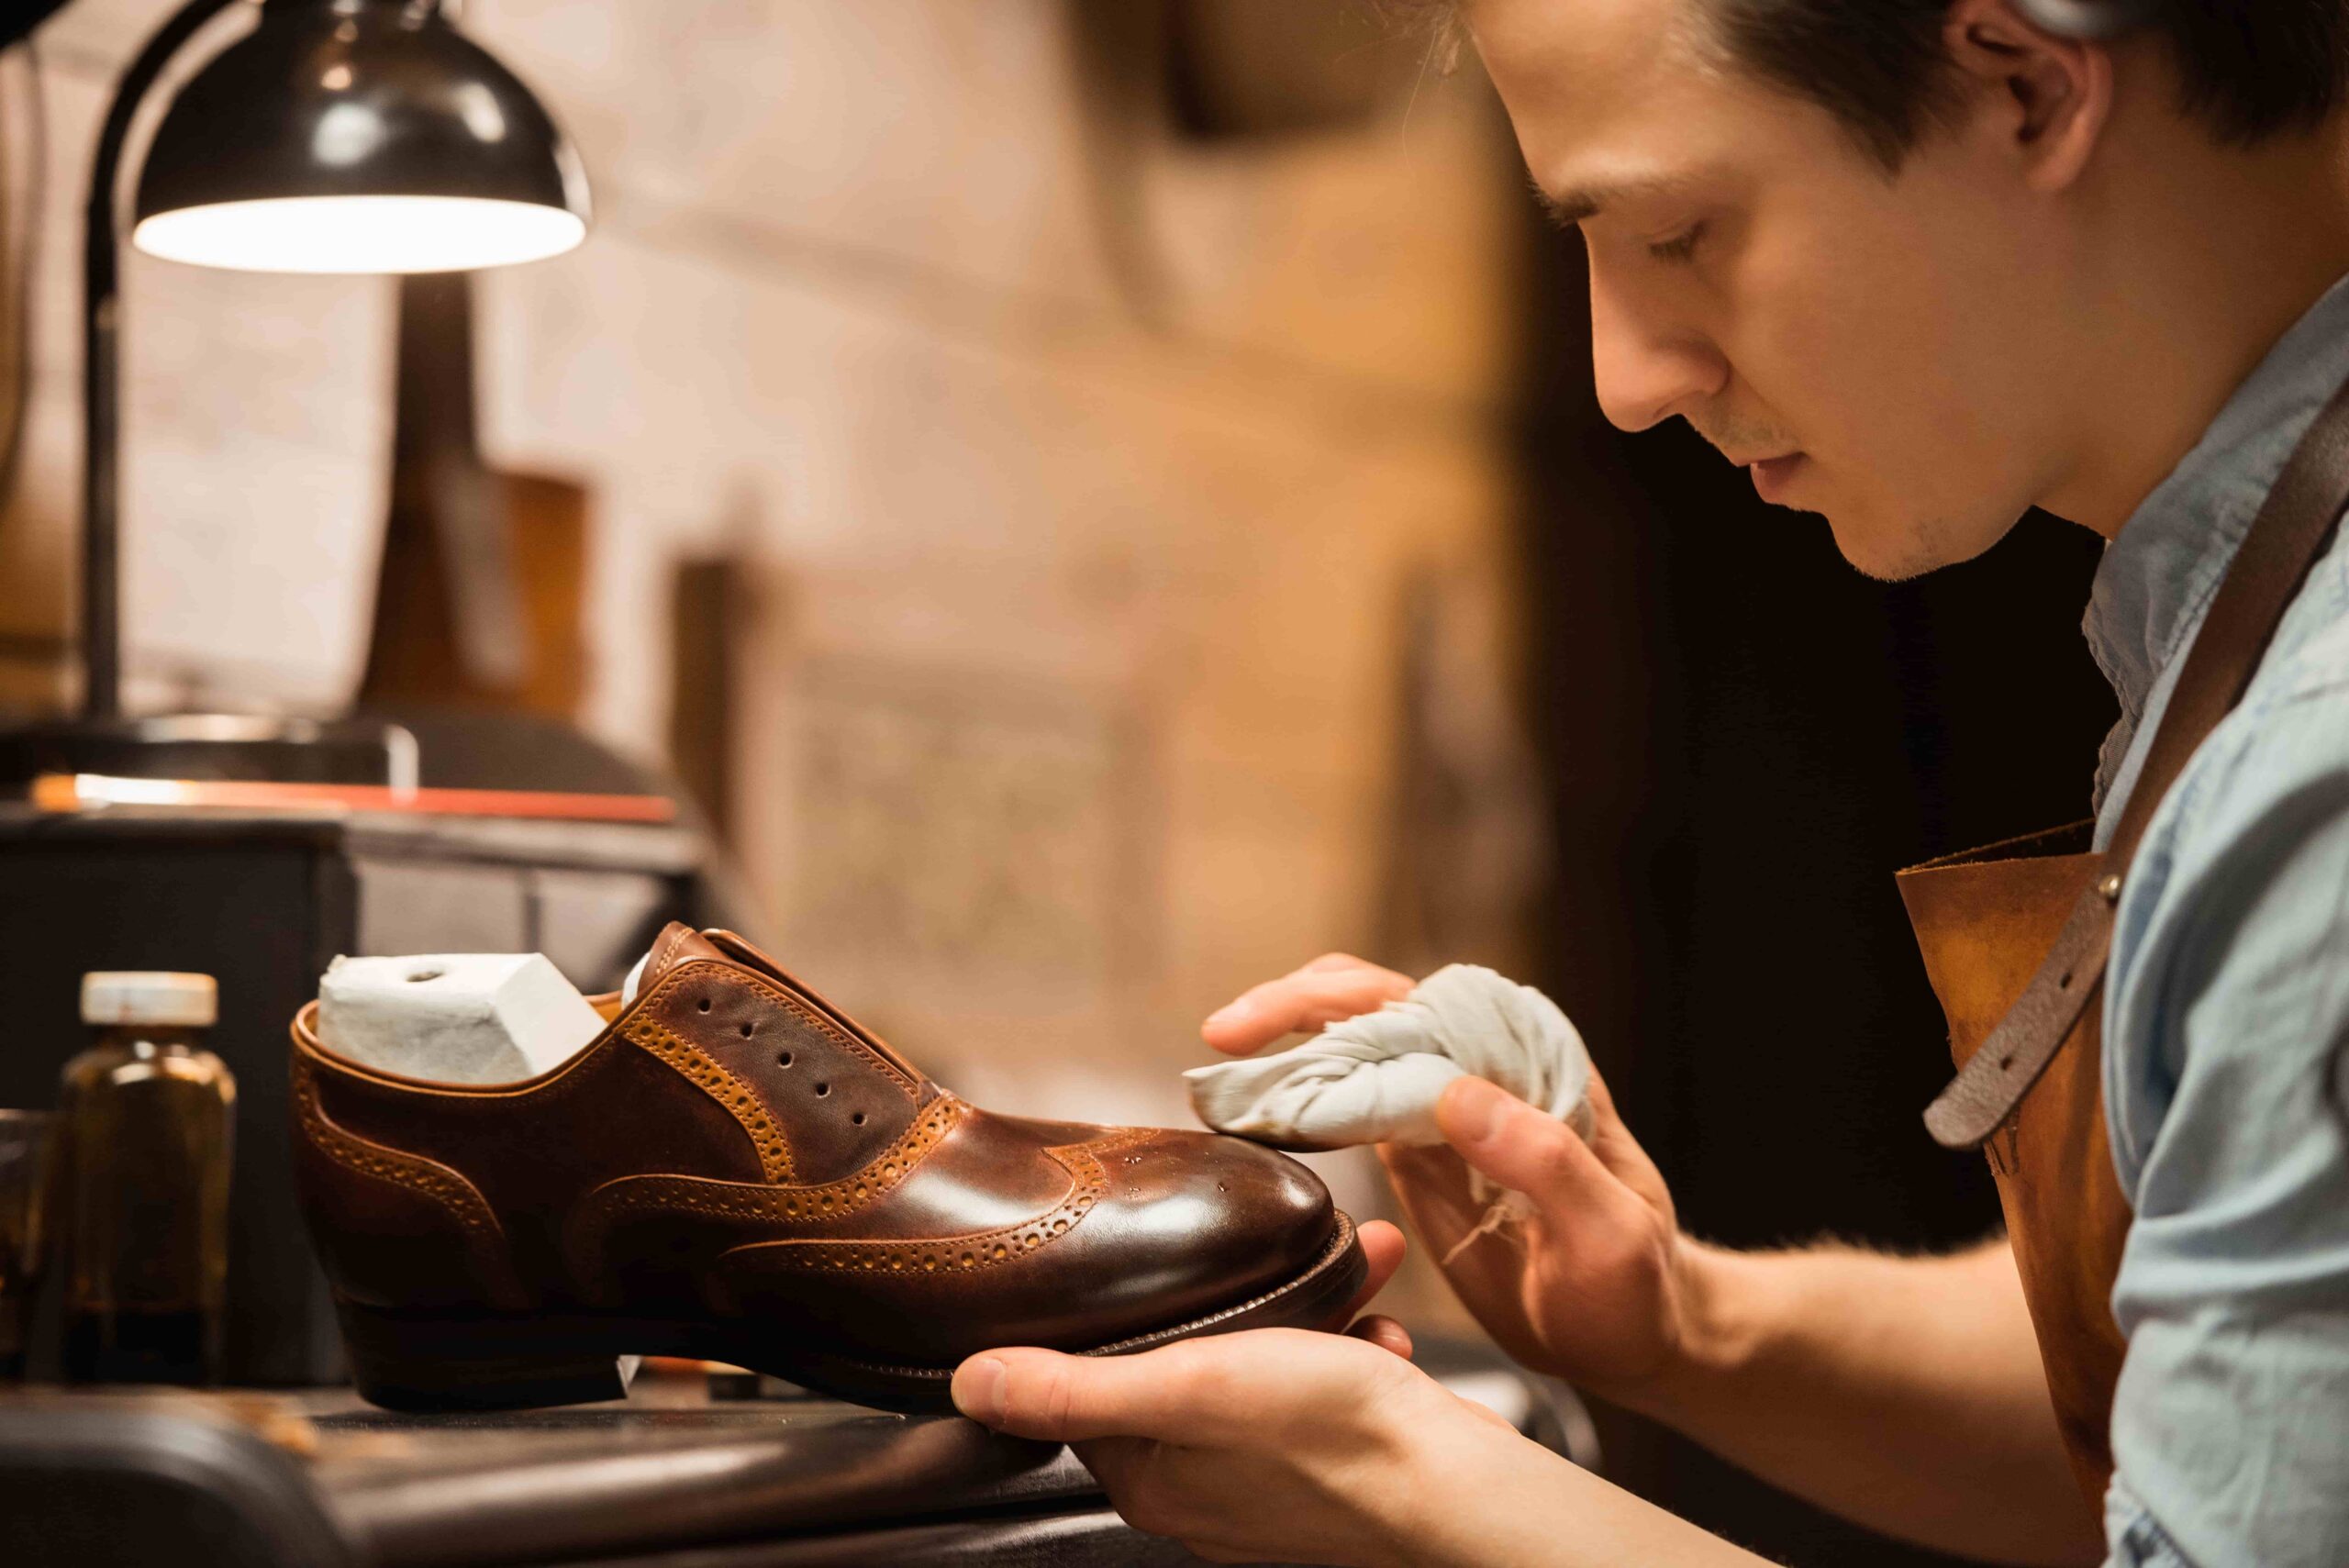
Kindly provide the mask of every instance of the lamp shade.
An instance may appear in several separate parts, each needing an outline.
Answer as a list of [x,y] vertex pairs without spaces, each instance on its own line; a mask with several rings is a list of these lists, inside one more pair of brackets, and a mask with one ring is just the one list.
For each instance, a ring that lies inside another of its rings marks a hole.
[[133,243],[145,252],[182,261],[241,270],[341,273],[462,271],[539,259],[571,249],[584,238],[590,211],[585,179],[574,150],[538,98],[495,59],[460,35],[430,0],[268,0],[253,30],[209,61],[180,89],[154,134],[136,191]]

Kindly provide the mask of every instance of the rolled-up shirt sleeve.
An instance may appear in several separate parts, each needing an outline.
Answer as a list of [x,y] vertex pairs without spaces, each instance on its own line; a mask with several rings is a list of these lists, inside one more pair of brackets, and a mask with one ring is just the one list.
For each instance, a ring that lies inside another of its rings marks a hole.
[[2106,1504],[2111,1563],[2123,1568],[2343,1568],[2349,1563],[2349,1084],[2343,1079],[2349,1020],[2349,639],[2326,636],[2299,661],[2303,677],[2215,731],[2158,816],[2132,871],[2107,981],[2105,1085],[2117,1172],[2135,1210],[2112,1300],[2128,1343],[2111,1423],[2117,1477]]

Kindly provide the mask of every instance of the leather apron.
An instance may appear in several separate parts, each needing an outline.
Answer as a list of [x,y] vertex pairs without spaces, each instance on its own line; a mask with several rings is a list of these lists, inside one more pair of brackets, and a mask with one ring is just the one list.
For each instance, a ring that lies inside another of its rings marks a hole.
[[2281,617],[2349,503],[2349,384],[2319,414],[2252,524],[2195,639],[2108,848],[2092,851],[2088,822],[1946,857],[1901,873],[1898,880],[1932,986],[1946,1013],[1956,1077],[1925,1115],[1929,1131],[1948,1148],[1982,1147],[1992,1170],[2064,1443],[2084,1491],[2099,1507],[2112,1471],[2109,1418],[2126,1342],[2110,1313],[2110,1297],[2132,1215],[2112,1165],[2103,1109],[2099,998],[2114,911],[2135,849],[2155,808],[2199,744],[2241,698]]

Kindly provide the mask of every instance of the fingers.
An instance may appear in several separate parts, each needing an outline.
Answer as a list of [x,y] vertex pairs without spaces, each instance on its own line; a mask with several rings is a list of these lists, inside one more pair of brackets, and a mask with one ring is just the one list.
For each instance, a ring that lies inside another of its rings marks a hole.
[[1311,1029],[1374,1010],[1386,1002],[1407,996],[1415,984],[1409,977],[1339,953],[1322,957],[1285,976],[1254,987],[1212,1015],[1202,1024],[1202,1037],[1212,1048],[1229,1054],[1246,1055],[1291,1032]]
[[1389,1221],[1376,1220],[1365,1222],[1357,1232],[1369,1268],[1364,1284],[1350,1302],[1341,1318],[1352,1319],[1383,1289],[1404,1260],[1408,1246],[1402,1231]]
[[1030,1347],[989,1351],[963,1362],[954,1373],[950,1390],[958,1410],[985,1425],[1018,1436],[1071,1443],[1112,1436],[1149,1438],[1178,1442],[1198,1440],[1220,1425],[1228,1390],[1210,1366],[1191,1356],[1169,1353],[1185,1351],[1186,1342],[1134,1355],[1082,1357]]
[[1438,1129],[1464,1162],[1500,1186],[1527,1194],[1543,1207],[1572,1206],[1581,1195],[1609,1181],[1605,1166],[1570,1127],[1482,1079],[1464,1077],[1448,1084],[1434,1107]]
[[1620,1118],[1604,1079],[1594,1065],[1586,1092],[1596,1115],[1595,1130],[1588,1146],[1603,1166],[1633,1193],[1668,1218],[1673,1213],[1673,1201],[1664,1177]]
[[1620,1118],[1611,1096],[1611,1093],[1595,1064],[1593,1064],[1585,1089],[1585,1095],[1590,1104],[1598,1121],[1602,1124],[1612,1121],[1620,1123]]
[[1383,1315],[1370,1315],[1358,1319],[1346,1330],[1350,1336],[1364,1340],[1408,1361],[1412,1358],[1414,1348],[1413,1341],[1407,1329],[1397,1320]]

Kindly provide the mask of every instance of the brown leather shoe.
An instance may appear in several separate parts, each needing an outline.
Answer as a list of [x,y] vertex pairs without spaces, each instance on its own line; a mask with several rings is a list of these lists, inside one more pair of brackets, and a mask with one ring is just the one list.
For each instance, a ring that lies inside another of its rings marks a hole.
[[314,1002],[294,1020],[292,1077],[298,1181],[314,1243],[334,1287],[359,1391],[393,1408],[493,1408],[618,1397],[616,1357],[645,1352],[722,1360],[859,1401],[901,1409],[945,1408],[951,1370],[967,1353],[1012,1343],[1116,1354],[1205,1333],[1257,1326],[1333,1327],[1366,1273],[1353,1229],[1314,1173],[1286,1156],[1229,1136],[996,1117],[960,1100],[735,935],[671,925],[651,951],[634,1003],[595,999],[608,1027],[580,1054],[541,1076],[506,1084],[433,1084],[371,1070],[319,1046]]

